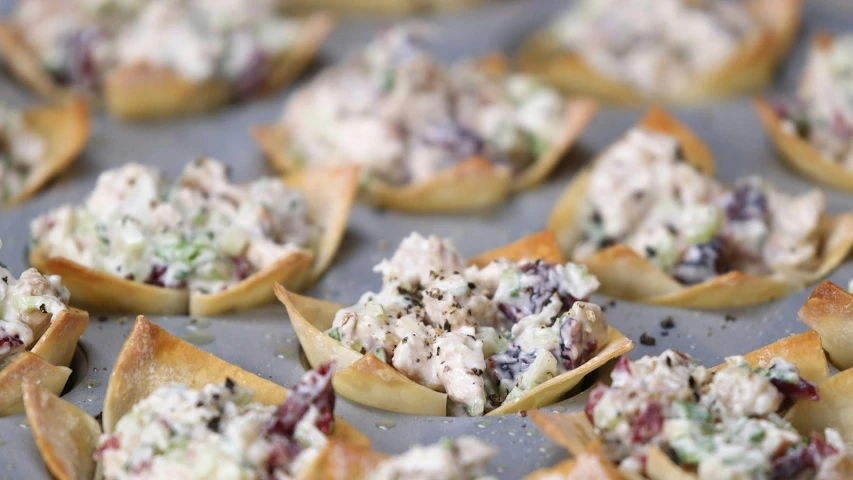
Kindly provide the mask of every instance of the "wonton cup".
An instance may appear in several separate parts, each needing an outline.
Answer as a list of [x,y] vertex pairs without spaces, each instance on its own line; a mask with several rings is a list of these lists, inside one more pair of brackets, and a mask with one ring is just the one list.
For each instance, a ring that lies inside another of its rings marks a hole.
[[[778,115],[772,105],[762,98],[756,98],[754,102],[759,118],[767,131],[773,143],[790,166],[802,174],[813,179],[841,190],[853,191],[853,170],[842,165],[837,161],[825,155],[816,147],[812,143],[796,134],[787,132],[783,129],[782,120]],[[812,46],[813,50],[821,50],[828,49],[834,40],[830,34],[817,34]]]
[[759,88],[771,83],[777,65],[792,43],[799,27],[801,16],[801,0],[748,0],[748,7],[754,17],[763,26],[761,31],[743,45],[723,64],[695,79],[681,90],[668,92],[658,97],[641,92],[629,84],[609,76],[597,70],[585,60],[581,54],[575,53],[561,43],[548,27],[526,40],[520,49],[518,58],[521,69],[537,75],[544,80],[566,92],[590,95],[610,103],[632,105],[661,102],[680,104],[697,104],[713,98],[727,96]]
[[[828,378],[828,364],[817,333],[810,331],[790,336],[754,351],[743,356],[754,369],[776,356],[781,356],[798,367],[803,377],[819,385],[821,402],[798,400],[786,416],[804,436],[813,431],[823,432],[826,427],[835,427],[847,442],[853,440],[853,403],[850,396],[853,391],[853,371],[846,371]],[[640,479],[645,477],[618,468],[604,456],[601,449],[603,444],[590,421],[584,412],[557,414],[535,411],[530,413],[533,420],[552,441],[565,448],[575,457],[592,456],[610,471],[615,471],[616,475],[604,478]],[[680,468],[660,448],[652,447],[646,460],[647,477],[653,480],[696,480],[695,475]],[[724,364],[710,370],[722,369]],[[590,477],[568,477],[573,478],[594,478]]]
[[[336,362],[337,368],[333,381],[336,391],[345,398],[372,407],[402,413],[437,416],[445,416],[447,411],[447,395],[424,386],[409,378],[371,353],[363,355],[323,333],[331,328],[336,312],[346,306],[291,293],[282,285],[276,285],[275,292],[279,299],[287,308],[289,316],[309,363],[314,366],[330,361]],[[556,402],[579,383],[588,374],[631,349],[634,343],[609,325],[609,339],[596,356],[577,368],[553,378],[528,391],[515,402],[508,403],[492,411],[486,415],[500,415],[538,408]],[[507,258],[512,260],[543,259],[552,262],[563,262],[552,233],[542,232],[480,255],[471,260],[469,264],[482,266],[497,258]]]
[[85,147],[90,131],[89,106],[84,99],[79,97],[68,99],[60,104],[29,109],[22,111],[24,124],[44,141],[45,153],[38,163],[34,165],[27,178],[23,189],[6,202],[10,205],[18,204],[33,196],[51,180],[67,168],[79,155]]
[[[416,213],[441,213],[466,211],[496,205],[513,193],[535,187],[547,178],[577,139],[596,113],[598,104],[588,99],[567,100],[562,132],[559,138],[550,148],[523,171],[513,175],[509,167],[495,165],[484,157],[474,156],[440,172],[428,180],[414,184],[392,185],[378,178],[365,177],[363,192],[367,200],[375,206]],[[286,173],[305,169],[305,165],[296,157],[290,142],[288,127],[280,124],[270,124],[253,127],[251,131],[252,135],[266,155],[274,168]],[[505,58],[497,53],[485,57],[478,62],[481,68],[496,76],[506,75],[508,69]]]
[[34,332],[42,335],[31,349],[18,355],[4,367],[0,367],[0,417],[23,412],[21,384],[27,380],[41,384],[43,388],[58,395],[62,392],[71,373],[70,365],[78,340],[88,326],[88,314],[82,310],[70,309],[58,313],[54,323],[49,322],[50,314],[45,314],[45,332]]
[[[818,231],[821,240],[816,264],[807,270],[779,273],[772,276],[760,276],[733,270],[696,285],[682,285],[668,274],[625,245],[619,244],[601,250],[580,262],[586,264],[601,282],[601,292],[609,296],[648,304],[707,309],[743,306],[757,304],[781,297],[825,276],[842,262],[853,246],[853,213],[822,218]],[[555,205],[549,217],[548,229],[555,232],[564,254],[568,255],[580,238],[583,207],[586,199],[591,167],[587,167],[574,178]],[[714,162],[711,152],[700,138],[663,109],[653,107],[637,126],[673,136],[679,140],[686,160],[708,175],[714,175]]]
[[800,319],[819,334],[823,347],[826,351],[832,364],[841,370],[845,370],[853,367],[853,331],[851,327],[853,323],[853,294],[826,279],[816,287],[798,313]]
[[[230,378],[238,385],[254,390],[253,401],[268,405],[280,405],[284,400],[288,391],[283,387],[231,364],[184,341],[143,317],[139,316],[117,359],[110,377],[103,408],[103,432],[113,433],[117,423],[133,406],[153,393],[156,389],[175,383],[180,383],[196,389],[212,383],[219,384]],[[93,479],[96,465],[93,459],[101,429],[96,420],[84,411],[59,398],[32,382],[24,384],[24,401],[29,422],[36,443],[51,474],[59,480]],[[329,439],[369,446],[369,440],[340,418],[336,418],[334,430]],[[323,464],[332,460],[321,455],[322,460],[309,465],[299,478],[309,479],[318,478],[313,473],[327,467]]]
[[[111,114],[121,119],[137,121],[197,114],[214,110],[236,99],[237,93],[229,81],[219,78],[196,82],[184,78],[170,68],[138,64],[113,69],[102,77],[104,103]],[[315,14],[305,19],[299,39],[291,48],[271,59],[268,70],[256,95],[263,95],[275,91],[291,81],[309,65],[334,27],[334,19],[326,14]],[[55,98],[67,95],[72,89],[58,84],[40,63],[36,54],[26,42],[18,27],[11,23],[0,24],[0,53],[13,73],[24,83],[40,95]]]
[[344,233],[352,203],[356,194],[358,171],[353,167],[345,166],[307,172],[284,179],[287,184],[302,191],[319,236],[309,250],[301,249],[219,293],[205,294],[184,289],[159,287],[129,280],[89,268],[65,257],[52,257],[38,244],[30,253],[30,263],[44,273],[61,275],[75,302],[97,311],[129,313],[212,315],[255,307],[275,300],[271,286],[280,283],[297,290],[316,280],[329,266],[338,248]]

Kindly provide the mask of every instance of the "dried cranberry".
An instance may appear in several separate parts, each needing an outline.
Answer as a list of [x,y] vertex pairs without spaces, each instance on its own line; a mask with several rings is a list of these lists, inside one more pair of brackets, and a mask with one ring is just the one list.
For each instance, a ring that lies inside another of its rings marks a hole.
[[810,437],[810,443],[807,448],[816,464],[829,457],[839,454],[839,450],[834,446],[830,444],[819,434],[813,431]]
[[662,409],[659,403],[649,402],[638,416],[631,421],[632,433],[632,442],[638,444],[644,444],[661,432],[663,427],[664,419]]
[[515,344],[510,346],[506,349],[493,355],[487,359],[487,367],[491,375],[498,380],[506,380],[514,384],[519,376],[529,368],[536,358],[536,350],[522,352],[520,346]]
[[19,347],[23,346],[23,342],[18,334],[11,335],[4,331],[0,329],[0,352],[9,352],[14,350]]
[[600,382],[590,393],[587,403],[586,403],[584,411],[588,419],[594,424],[594,410],[597,405],[603,397],[609,390],[610,388]]
[[146,283],[157,286],[164,287],[166,286],[164,280],[165,273],[167,272],[167,267],[163,265],[154,265],[148,278]]
[[820,400],[818,388],[814,383],[799,377],[798,381],[794,383],[785,382],[777,378],[771,378],[770,381],[784,396],[796,399],[806,399],[816,401]]
[[568,370],[572,370],[585,363],[594,356],[597,350],[598,344],[597,340],[585,332],[582,322],[568,315],[560,330],[560,356],[563,366]]
[[800,446],[796,446],[787,450],[784,454],[773,459],[771,463],[770,476],[771,480],[786,480],[798,478],[805,472],[814,468],[815,464],[814,458],[808,450]]
[[74,85],[90,91],[96,91],[99,87],[99,77],[98,66],[94,56],[94,47],[101,37],[101,32],[95,28],[89,28],[74,33],[67,38],[65,43],[66,63],[63,70],[58,73],[58,80],[63,83]]
[[234,265],[236,275],[239,280],[242,280],[250,276],[252,269],[251,265],[248,262],[244,257],[238,257],[236,256],[231,258]]
[[520,268],[522,276],[531,280],[521,282],[529,286],[521,289],[509,299],[498,302],[498,308],[506,318],[513,322],[517,322],[523,318],[530,315],[540,313],[546,305],[550,303],[553,296],[557,293],[562,305],[557,315],[567,312],[578,299],[570,295],[568,291],[560,288],[560,280],[552,273],[556,265],[540,260],[523,264]]
[[334,371],[334,364],[330,362],[322,365],[316,369],[306,373],[295,387],[289,391],[284,403],[277,409],[271,422],[267,425],[265,435],[274,436],[292,437],[297,425],[312,406],[316,407],[319,412],[317,426],[324,434],[329,434],[333,428],[335,396],[331,381]]
[[618,360],[616,364],[613,369],[613,373],[619,373],[626,372],[629,376],[632,372],[631,365],[631,360],[626,356],[621,356]]
[[235,81],[234,87],[237,98],[241,99],[249,97],[260,91],[264,84],[269,70],[269,59],[268,55],[258,48],[254,48],[251,57]]
[[427,125],[417,136],[417,141],[427,146],[441,149],[448,153],[448,157],[454,160],[461,160],[482,153],[485,148],[485,143],[481,136],[474,131],[456,122],[446,122],[446,123]]
[[768,214],[767,198],[763,191],[754,185],[750,184],[742,184],[737,187],[725,201],[724,208],[726,216],[730,221],[746,221],[754,219],[765,219]]
[[96,452],[94,458],[99,461],[102,460],[104,452],[108,450],[111,450],[120,448],[120,442],[119,438],[115,435],[110,435],[105,441],[101,443]]

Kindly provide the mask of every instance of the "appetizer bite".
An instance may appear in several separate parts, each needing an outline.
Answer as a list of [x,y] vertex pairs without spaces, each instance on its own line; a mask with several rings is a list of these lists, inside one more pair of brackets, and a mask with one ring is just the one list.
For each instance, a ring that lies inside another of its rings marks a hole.
[[103,408],[103,434],[97,420],[82,410],[58,398],[32,382],[24,384],[24,398],[28,420],[38,447],[51,474],[58,479],[94,479],[96,467],[106,480],[156,478],[203,478],[314,479],[324,466],[322,452],[331,439],[365,445],[369,443],[363,435],[333,415],[335,396],[331,383],[332,364],[306,373],[291,391],[228,363],[181,340],[140,316],[122,349],[111,374]]
[[714,162],[708,147],[686,127],[662,110],[652,109],[643,120],[597,158],[592,165],[575,177],[552,211],[547,227],[556,233],[564,252],[574,261],[585,263],[601,282],[604,294],[644,303],[701,308],[716,308],[756,304],[782,296],[826,275],[842,261],[853,246],[853,214],[827,216],[825,195],[818,190],[799,195],[787,195],[760,178],[751,177],[728,186],[713,178]]
[[34,195],[53,178],[58,175],[72,163],[84,148],[89,135],[89,113],[87,103],[81,99],[74,99],[58,105],[19,110],[6,105],[0,105],[0,206],[20,203]]
[[30,262],[42,271],[62,275],[76,300],[100,311],[203,315],[250,308],[273,300],[272,284],[279,282],[297,289],[313,281],[329,266],[343,234],[356,188],[357,170],[347,167],[311,171],[286,181],[270,176],[243,185],[231,183],[227,166],[215,160],[204,157],[188,165],[175,183],[167,181],[155,167],[132,164],[100,174],[94,191],[81,204],[61,206],[33,220]]
[[318,14],[302,19],[283,16],[278,10],[278,2],[271,0],[228,1],[224,0],[156,0],[144,1],[22,0],[13,15],[0,25],[0,52],[13,72],[40,95],[55,97],[74,89],[102,97],[112,115],[125,119],[138,120],[193,114],[212,110],[231,101],[274,91],[290,81],[307,66],[331,31],[333,22],[327,15]]
[[777,64],[792,42],[800,22],[800,0],[581,0],[553,23],[527,40],[521,48],[519,61],[523,70],[536,74],[550,83],[568,92],[589,94],[610,102],[625,104],[652,102],[695,103],[762,87],[771,81]]
[[[597,478],[709,479],[847,479],[853,470],[853,451],[850,447],[853,434],[849,420],[832,423],[853,407],[848,386],[853,378],[853,371],[845,371],[827,379],[828,367],[816,332],[810,331],[784,339],[745,356],[728,357],[725,364],[708,370],[689,356],[674,350],[667,350],[660,355],[631,361],[623,357],[612,372],[611,386],[599,385],[591,392],[584,412],[558,415],[532,411],[533,418],[550,437],[576,454],[597,457],[599,465],[614,474]],[[819,418],[812,413],[815,409],[836,412]]]
[[759,116],[774,143],[788,163],[801,173],[813,179],[843,190],[853,191],[853,72],[851,58],[853,54],[853,35],[834,36],[824,33],[815,37],[795,98],[771,103],[760,98],[756,99],[756,106]]
[[34,267],[24,271],[18,279],[0,261],[0,417],[23,412],[21,389],[22,382],[29,380],[41,384],[43,388],[58,395],[63,389],[72,371],[69,367],[79,339],[88,326],[88,316],[86,312],[70,308],[68,304],[70,295],[58,276],[43,276]]
[[496,204],[515,191],[535,186],[547,177],[593,116],[596,105],[588,100],[566,101],[557,92],[525,75],[508,73],[505,58],[495,55],[446,67],[428,52],[429,28],[419,24],[391,28],[342,63],[326,70],[289,98],[279,123],[255,128],[252,133],[277,169],[287,172],[339,164],[357,164],[362,168],[364,192],[369,200],[378,206],[416,212],[462,211]]
[[311,366],[334,360],[339,367],[334,380],[337,391],[346,398],[369,406],[398,412],[431,415],[498,415],[544,406],[559,400],[588,374],[632,348],[633,343],[608,324],[600,307],[585,300],[598,288],[598,281],[584,267],[562,261],[555,239],[551,233],[541,233],[483,254],[467,262],[448,239],[414,233],[403,240],[394,255],[373,268],[383,276],[381,291],[365,293],[357,304],[349,307],[296,295],[277,284],[275,293],[287,307],[291,321]]

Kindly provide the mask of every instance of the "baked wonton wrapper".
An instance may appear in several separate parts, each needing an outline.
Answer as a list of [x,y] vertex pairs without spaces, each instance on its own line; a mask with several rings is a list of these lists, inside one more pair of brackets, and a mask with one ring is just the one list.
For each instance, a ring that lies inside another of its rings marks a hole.
[[22,112],[24,122],[28,129],[43,139],[45,147],[45,154],[29,173],[23,189],[6,202],[11,205],[20,203],[30,198],[55,177],[65,170],[77,158],[84,148],[89,137],[90,129],[89,109],[88,104],[84,99],[79,97],[67,99],[59,104],[28,109]]
[[[254,390],[253,401],[268,405],[280,405],[284,400],[288,391],[283,387],[229,363],[182,340],[139,315],[112,369],[104,401],[103,412],[103,432],[112,434],[118,421],[137,403],[152,394],[156,389],[178,382],[192,388],[199,388],[212,383],[223,383],[228,377],[238,385]],[[30,381],[24,388],[24,401],[29,422],[37,445],[51,474],[59,480],[92,479],[96,468],[93,458],[101,431],[97,421],[84,411],[62,400]],[[336,418],[331,439],[362,445],[370,445],[367,438],[340,418]],[[325,466],[315,462],[298,478],[309,479],[318,478],[312,473]],[[330,460],[321,455],[325,462]]]
[[792,43],[800,24],[802,0],[748,0],[748,6],[754,17],[764,26],[762,31],[748,41],[727,61],[715,69],[694,80],[682,90],[669,92],[661,97],[650,96],[628,84],[608,76],[597,70],[579,54],[571,51],[552,34],[549,28],[543,29],[525,41],[520,49],[518,58],[521,69],[537,75],[544,80],[566,92],[590,95],[610,103],[634,105],[638,104],[662,102],[681,104],[692,104],[759,88],[771,82],[777,65]]
[[[853,246],[853,214],[825,216],[818,229],[821,240],[817,263],[809,270],[766,276],[759,276],[734,270],[695,285],[684,285],[625,245],[620,244],[601,250],[582,261],[601,282],[601,292],[612,297],[649,304],[707,309],[743,306],[757,304],[781,297],[825,276],[843,261]],[[582,232],[580,222],[586,198],[591,166],[575,176],[553,208],[548,221],[548,229],[554,231],[564,252],[568,255],[579,240]],[[673,136],[679,140],[686,160],[708,175],[714,175],[713,155],[702,140],[665,110],[653,107],[637,126]]]
[[30,253],[30,263],[44,273],[61,275],[64,283],[71,292],[76,304],[85,305],[97,311],[130,313],[212,315],[255,307],[274,300],[272,286],[278,282],[292,289],[299,289],[316,280],[330,264],[343,237],[352,203],[356,194],[358,171],[355,167],[345,166],[307,172],[285,179],[288,185],[301,190],[308,205],[309,213],[317,228],[318,237],[310,250],[299,250],[220,293],[205,294],[184,289],[166,288],[135,282],[89,268],[65,257],[49,257],[43,248],[36,246]]
[[[853,421],[848,420],[846,424],[838,422],[838,418],[853,414],[853,403],[849,394],[853,392],[853,375],[850,370],[828,378],[828,364],[817,333],[812,330],[787,337],[744,355],[753,369],[777,356],[781,356],[798,367],[802,377],[819,385],[821,402],[814,402],[802,400],[797,402],[787,416],[801,433],[807,434],[811,431],[821,431],[827,427],[837,428],[847,442],[853,437]],[[536,411],[529,413],[533,420],[552,441],[565,448],[575,456],[593,455],[601,462],[614,466],[602,453],[601,447],[602,443],[589,419],[584,412],[557,414]],[[653,480],[695,480],[695,475],[680,468],[662,451],[656,447],[651,447],[646,463],[647,477]],[[610,478],[639,479],[644,478],[629,471],[617,470],[620,476]],[[818,416],[813,414],[813,410],[828,412]],[[726,366],[722,364],[710,369],[717,370]]]
[[[825,155],[809,141],[794,133],[787,133],[782,126],[782,120],[770,103],[761,98],[756,98],[754,102],[759,118],[767,131],[772,141],[788,164],[803,175],[838,189],[849,191],[853,191],[853,169],[844,166],[837,161]],[[820,33],[814,39],[812,49],[817,50],[829,49],[833,41],[832,35],[827,33]]]
[[800,319],[817,332],[832,364],[841,370],[845,370],[853,367],[853,294],[826,279],[816,287],[798,313]]
[[[547,178],[577,139],[596,113],[598,104],[588,99],[568,100],[561,136],[547,151],[524,170],[514,175],[508,167],[494,165],[485,158],[475,156],[462,161],[423,182],[399,186],[390,184],[380,179],[365,177],[362,190],[367,201],[376,206],[410,212],[423,213],[458,212],[487,207],[500,203],[513,193],[535,187]],[[304,165],[293,155],[287,127],[278,123],[253,127],[251,133],[275,169],[286,173],[305,169]],[[499,55],[489,55],[480,60],[479,65],[495,75],[507,75],[506,59]]]
[[[331,328],[336,312],[346,306],[335,303],[294,294],[277,284],[274,291],[287,308],[289,316],[309,363],[314,366],[330,361],[336,362],[337,368],[333,381],[336,391],[347,399],[376,408],[403,413],[439,416],[446,416],[448,395],[433,390],[416,382],[372,354],[363,355],[323,333]],[[506,404],[492,411],[487,415],[499,415],[537,408],[554,403],[580,382],[584,376],[631,349],[634,343],[610,325],[608,341],[592,359],[575,369],[553,378],[530,390],[515,402]],[[542,232],[476,257],[469,263],[480,266],[500,257],[516,260],[541,258],[553,262],[562,262],[553,234]]]
[[59,312],[54,322],[49,322],[50,314],[45,314],[45,331],[35,333],[41,336],[31,349],[16,356],[6,366],[0,366],[0,417],[23,412],[21,385],[26,379],[38,383],[48,390],[58,395],[63,389],[72,371],[69,367],[76,348],[78,340],[88,326],[88,314],[82,310],[71,309]]
[[[228,80],[216,78],[201,82],[187,80],[171,69],[140,64],[122,67],[107,72],[102,78],[104,103],[112,115],[125,120],[147,120],[196,114],[213,110],[228,103],[238,97],[234,88]],[[274,91],[291,81],[305,69],[314,58],[334,27],[334,20],[329,14],[315,14],[305,19],[298,41],[288,50],[273,58],[257,92],[251,95],[263,95]],[[40,63],[36,54],[28,45],[16,25],[8,22],[0,25],[0,53],[13,73],[24,83],[41,95],[51,97],[61,97],[68,94],[71,89],[58,84]]]

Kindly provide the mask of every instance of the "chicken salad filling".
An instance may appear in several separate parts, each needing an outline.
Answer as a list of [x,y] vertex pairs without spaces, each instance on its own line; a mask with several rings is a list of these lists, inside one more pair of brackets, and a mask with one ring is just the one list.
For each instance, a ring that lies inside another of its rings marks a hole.
[[138,403],[118,421],[113,433],[101,436],[95,457],[100,463],[106,480],[170,478],[274,479],[282,480],[295,478],[315,460],[325,446],[334,427],[335,394],[332,387],[333,364],[324,364],[317,369],[306,373],[295,387],[289,391],[284,403],[277,407],[252,402],[253,392],[228,379],[222,384],[209,384],[198,390],[179,384],[162,387]]
[[47,148],[45,139],[35,132],[28,128],[21,111],[12,108],[6,105],[0,104],[0,203],[14,198],[24,190],[33,171],[44,158]]
[[735,54],[742,45],[760,31],[744,2],[735,0],[690,1],[686,0],[583,0],[555,22],[551,30],[563,45],[580,55],[594,68],[606,76],[626,84],[649,96],[664,96],[688,87],[690,83],[720,67]]
[[61,0],[25,0],[18,8],[15,19],[27,41],[45,68],[61,83],[96,90],[102,86],[103,77],[116,68],[136,66],[169,69],[188,81],[200,82],[212,79],[226,79],[239,94],[250,94],[261,86],[271,62],[294,46],[300,34],[301,21],[279,15],[277,2],[270,0],[235,1],[231,0]]
[[642,474],[650,445],[659,447],[683,468],[696,473],[700,479],[737,478],[741,479],[810,478],[827,480],[837,478],[835,468],[851,451],[837,431],[828,428],[824,435],[814,434],[805,438],[781,416],[798,399],[820,400],[818,387],[801,377],[796,365],[776,356],[754,370],[743,357],[728,357],[724,367],[714,372],[700,365],[689,356],[674,350],[667,350],[658,356],[647,356],[635,361],[623,357],[612,371],[612,386],[599,385],[591,392],[585,412],[604,441],[606,455],[625,469]]
[[156,168],[133,163],[100,174],[94,190],[81,204],[61,206],[33,220],[31,224],[32,247],[40,249],[49,257],[63,257],[90,268],[132,281],[168,288],[185,288],[204,293],[218,293],[300,251],[310,248],[317,234],[301,191],[286,186],[279,178],[271,177],[244,184],[231,183],[227,166],[213,159],[203,158],[187,165],[176,182],[170,184]]
[[853,34],[835,37],[828,44],[819,44],[812,48],[807,62],[803,79],[797,93],[796,99],[775,103],[776,113],[782,121],[782,128],[790,135],[798,136],[814,145],[822,154],[849,169],[853,169],[853,60]]
[[70,293],[62,284],[59,276],[43,276],[34,268],[26,269],[17,280],[2,262],[0,263],[0,368],[6,365],[15,355],[28,349],[36,343],[47,328],[56,318],[59,313],[68,309]]
[[373,354],[413,380],[434,390],[448,393],[448,414],[477,416],[517,400],[528,391],[552,378],[576,368],[595,356],[608,341],[609,331],[601,307],[585,301],[599,286],[598,280],[583,267],[572,263],[556,264],[534,259],[516,262],[503,259],[495,260],[482,268],[466,265],[465,260],[448,239],[412,233],[402,241],[394,255],[378,264],[373,270],[382,274],[383,282],[380,292],[366,292],[357,304],[338,311],[327,335],[364,354]]
[[818,260],[820,249],[819,229],[826,210],[826,196],[818,189],[799,195],[787,195],[757,177],[750,177],[731,186],[724,185],[687,162],[677,138],[637,126],[601,155],[590,173],[587,198],[582,211],[582,237],[573,249],[573,259],[580,261],[609,246],[620,243],[626,245],[683,284],[697,284],[732,270],[761,275],[796,273],[812,267]]
[[565,103],[557,92],[525,75],[491,73],[474,62],[460,62],[450,67],[444,66],[429,52],[430,32],[428,27],[418,24],[390,28],[343,62],[324,71],[307,86],[299,90],[286,104],[281,122],[288,130],[292,157],[303,166],[315,166],[329,163],[352,162],[361,165],[368,175],[393,184],[403,184],[424,181],[465,159],[479,157],[518,171],[531,164],[560,139],[566,108]]
[[416,445],[404,453],[390,458],[378,465],[375,471],[368,476],[369,480],[395,480],[399,479],[416,480],[494,480],[494,477],[488,476],[486,472],[487,463],[498,453],[491,446],[473,436],[464,436],[457,438],[444,438],[441,442],[426,446]]

